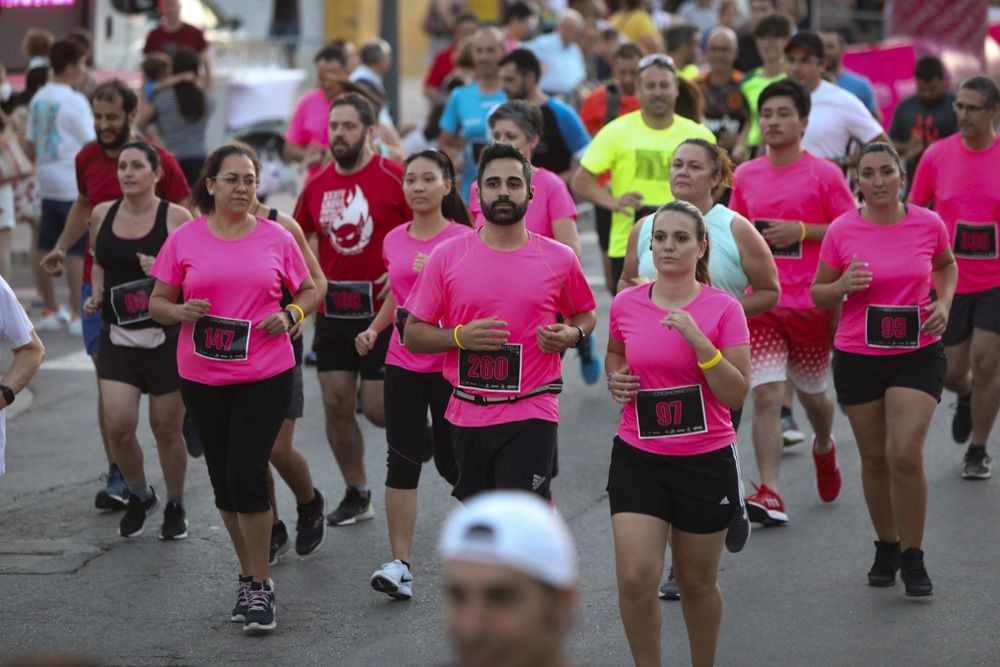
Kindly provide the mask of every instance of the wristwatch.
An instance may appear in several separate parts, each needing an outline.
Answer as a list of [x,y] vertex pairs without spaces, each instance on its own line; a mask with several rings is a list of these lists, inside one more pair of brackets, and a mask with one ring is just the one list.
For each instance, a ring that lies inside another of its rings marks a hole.
[[10,387],[6,385],[0,384],[0,395],[2,395],[5,402],[7,406],[11,405],[15,400],[16,397],[14,391]]
[[578,337],[576,341],[569,347],[576,348],[585,340],[586,336],[583,330],[580,326],[574,325],[570,325],[578,330]]

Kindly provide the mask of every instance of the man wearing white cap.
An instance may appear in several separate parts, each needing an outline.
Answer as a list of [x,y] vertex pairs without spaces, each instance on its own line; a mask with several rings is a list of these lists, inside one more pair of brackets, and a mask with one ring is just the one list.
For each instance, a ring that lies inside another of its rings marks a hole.
[[555,511],[538,496],[522,491],[499,491],[479,494],[451,514],[445,525],[440,544],[440,552],[445,563],[446,625],[457,656],[457,664],[484,667],[566,667],[570,664],[563,648],[571,626],[578,592],[575,548],[566,525]]

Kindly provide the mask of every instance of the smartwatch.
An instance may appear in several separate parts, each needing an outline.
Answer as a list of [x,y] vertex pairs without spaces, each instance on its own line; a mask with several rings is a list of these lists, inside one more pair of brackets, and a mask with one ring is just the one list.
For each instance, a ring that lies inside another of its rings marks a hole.
[[15,400],[15,393],[10,387],[6,385],[0,384],[0,395],[2,395],[7,406],[12,404]]
[[586,336],[583,330],[580,326],[574,325],[570,325],[578,330],[578,337],[576,341],[569,347],[576,348],[585,340]]

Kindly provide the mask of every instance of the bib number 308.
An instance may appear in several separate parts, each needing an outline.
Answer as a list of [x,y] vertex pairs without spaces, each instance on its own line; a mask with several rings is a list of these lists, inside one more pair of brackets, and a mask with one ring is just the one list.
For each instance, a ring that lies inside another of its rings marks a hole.
[[707,431],[706,419],[701,385],[689,385],[679,387],[660,389],[642,390],[637,393],[635,408],[640,439],[661,438],[703,433]]
[[248,350],[251,321],[210,316],[205,316],[195,322],[193,329],[194,350],[197,355],[214,360],[225,361],[243,361],[248,359]]
[[998,259],[998,252],[997,223],[971,223],[958,221],[956,225],[956,231],[954,243],[954,253],[956,257],[967,259]]
[[459,388],[493,392],[520,392],[521,384],[521,356],[522,346],[518,344],[505,344],[498,351],[478,352],[467,350],[459,350]]
[[869,347],[878,348],[917,348],[919,344],[919,336],[920,324],[918,306],[894,306],[868,305],[866,312],[866,343]]

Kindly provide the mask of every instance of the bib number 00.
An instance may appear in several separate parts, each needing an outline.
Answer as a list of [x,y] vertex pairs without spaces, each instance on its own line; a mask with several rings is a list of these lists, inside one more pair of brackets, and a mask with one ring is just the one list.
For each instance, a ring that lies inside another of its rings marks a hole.
[[124,326],[152,319],[149,313],[149,297],[152,293],[155,282],[155,278],[146,278],[114,286],[110,290],[111,306],[119,326]]

